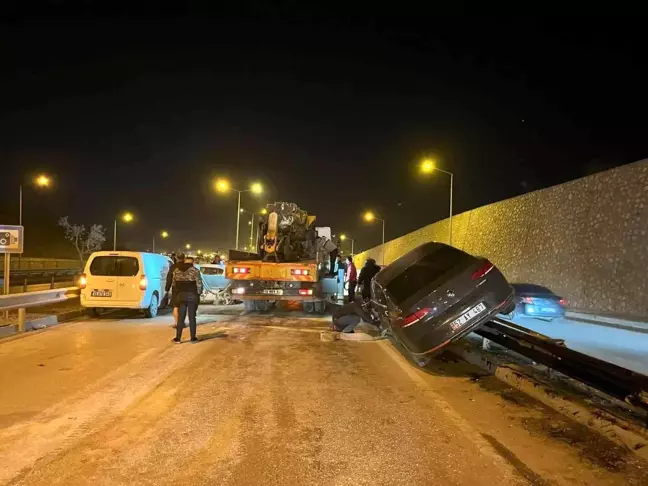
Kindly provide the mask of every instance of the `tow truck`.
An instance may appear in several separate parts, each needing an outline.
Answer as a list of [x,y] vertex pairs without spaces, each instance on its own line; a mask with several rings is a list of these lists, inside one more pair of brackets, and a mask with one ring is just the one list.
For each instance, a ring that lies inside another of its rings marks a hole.
[[329,253],[326,242],[331,240],[331,229],[327,227],[315,227],[315,216],[309,215],[295,204],[286,202],[277,202],[266,206],[266,215],[261,218],[256,245],[253,252],[231,251],[226,266],[226,277],[232,281],[232,293],[235,299],[243,301],[246,311],[267,311],[278,301],[301,301],[304,311],[310,313],[323,313],[327,303],[343,299],[344,291],[343,275],[328,276]]

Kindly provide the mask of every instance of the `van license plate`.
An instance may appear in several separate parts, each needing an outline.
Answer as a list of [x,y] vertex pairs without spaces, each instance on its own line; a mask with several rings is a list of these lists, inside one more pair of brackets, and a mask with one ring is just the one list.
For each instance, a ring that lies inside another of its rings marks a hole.
[[94,289],[91,293],[91,297],[95,297],[108,298],[112,297],[112,291],[110,290],[101,290]]
[[455,320],[449,326],[455,331],[462,327],[476,316],[486,310],[486,306],[482,303],[480,303],[474,307]]
[[281,289],[264,289],[263,292],[263,294],[277,295],[281,295],[283,294],[283,290]]

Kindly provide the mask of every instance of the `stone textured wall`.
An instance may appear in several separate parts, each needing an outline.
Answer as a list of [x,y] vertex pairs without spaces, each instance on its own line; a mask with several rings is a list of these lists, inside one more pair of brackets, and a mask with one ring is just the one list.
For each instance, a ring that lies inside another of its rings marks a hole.
[[[487,257],[501,269],[510,282],[525,282],[545,285],[566,299],[569,307],[593,311],[648,317],[648,158],[638,162],[485,206],[458,215],[453,218],[453,242],[455,246],[475,255]],[[448,220],[442,220],[385,243],[385,260],[387,264],[425,241],[448,242]],[[381,262],[381,247],[377,246],[355,257],[359,266],[370,256]]]

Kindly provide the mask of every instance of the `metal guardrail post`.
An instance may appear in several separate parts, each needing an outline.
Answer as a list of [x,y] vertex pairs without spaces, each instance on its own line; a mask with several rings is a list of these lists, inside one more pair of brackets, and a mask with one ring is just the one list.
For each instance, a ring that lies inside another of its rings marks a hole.
[[23,285],[23,292],[27,292],[28,290],[28,281],[27,277],[25,277]]
[[55,276],[53,275],[52,274],[51,279],[50,289],[54,289],[55,287]]
[[18,332],[24,332],[25,330],[26,310],[25,308],[19,308],[18,311]]

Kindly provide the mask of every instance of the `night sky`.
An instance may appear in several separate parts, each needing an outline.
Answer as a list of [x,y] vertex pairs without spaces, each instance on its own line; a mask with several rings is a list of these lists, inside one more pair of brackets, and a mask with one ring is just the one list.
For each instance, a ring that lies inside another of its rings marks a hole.
[[[85,224],[99,223],[108,226],[108,242],[112,242],[112,222],[123,209],[135,213],[136,223],[119,231],[122,244],[135,249],[149,248],[151,237],[166,228],[172,235],[165,248],[191,242],[194,248],[214,249],[234,246],[236,196],[222,197],[210,189],[213,176],[227,176],[240,188],[258,180],[269,190],[259,199],[243,196],[243,208],[256,211],[272,200],[292,201],[318,217],[319,223],[356,237],[356,250],[380,243],[380,227],[363,223],[361,213],[370,208],[386,219],[387,237],[392,238],[447,216],[449,179],[439,172],[422,181],[414,169],[421,157],[433,154],[441,168],[455,173],[455,208],[458,212],[647,157],[648,93],[641,67],[647,63],[644,27],[636,20],[617,18],[536,19],[440,17],[430,12],[365,12],[338,17],[315,10],[259,7],[243,12],[205,15],[195,12],[174,18],[164,13],[101,16],[90,9],[72,12],[50,8],[6,15],[0,29],[0,52],[2,59],[0,129],[0,223],[17,224],[19,184],[25,184],[26,254],[62,257],[66,247],[55,224],[60,215]],[[28,185],[32,175],[43,171],[56,177],[53,190],[40,192]]]

